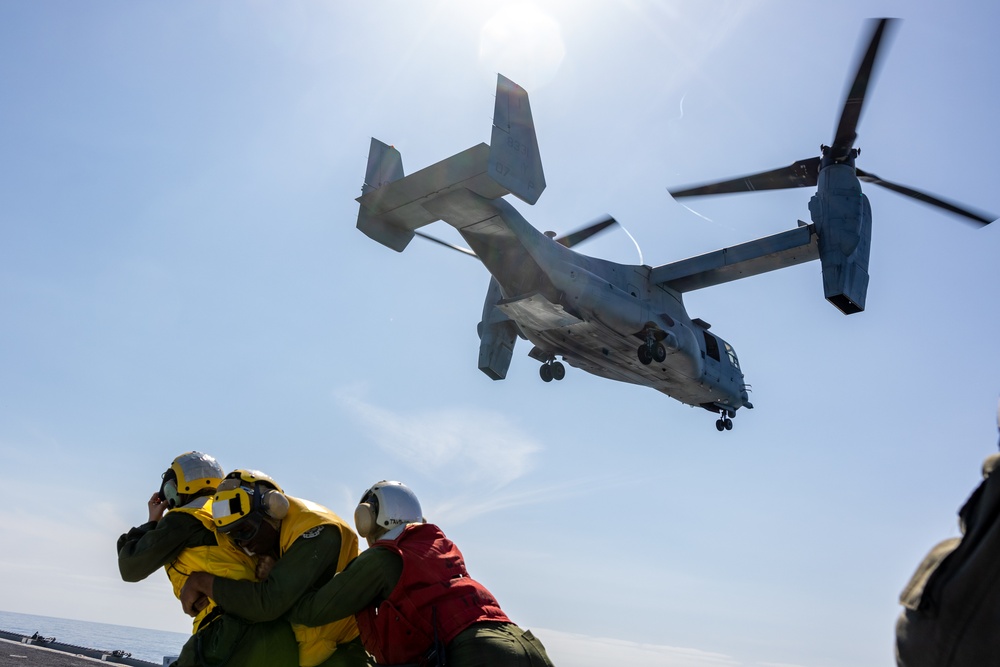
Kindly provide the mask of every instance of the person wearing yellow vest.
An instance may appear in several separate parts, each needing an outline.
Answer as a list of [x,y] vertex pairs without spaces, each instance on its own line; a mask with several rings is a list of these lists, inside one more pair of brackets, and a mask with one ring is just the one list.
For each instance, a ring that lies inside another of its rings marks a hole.
[[[195,573],[189,577],[180,596],[185,612],[195,617],[211,599],[228,612],[253,622],[264,622],[282,618],[304,594],[328,582],[358,555],[358,537],[336,513],[316,503],[285,495],[273,480],[259,471],[237,470],[230,473],[219,486],[212,505],[215,529],[231,538],[244,550],[257,556],[261,565],[259,583],[211,572]],[[366,667],[372,663],[360,640],[357,624],[352,617],[312,627],[291,623],[299,644],[299,663],[301,667]]]
[[[212,513],[212,497],[223,476],[223,469],[213,457],[193,450],[178,456],[163,474],[160,488],[147,502],[149,521],[120,536],[117,544],[119,570],[124,581],[139,582],[160,568],[164,568],[178,597],[189,575],[196,571],[207,571],[236,579],[253,580],[257,562],[225,536],[215,533]],[[184,645],[176,662],[177,667],[224,666],[294,667],[297,663],[297,645],[289,623],[282,620],[270,623],[253,625],[225,612],[209,599],[194,619],[191,639]]]

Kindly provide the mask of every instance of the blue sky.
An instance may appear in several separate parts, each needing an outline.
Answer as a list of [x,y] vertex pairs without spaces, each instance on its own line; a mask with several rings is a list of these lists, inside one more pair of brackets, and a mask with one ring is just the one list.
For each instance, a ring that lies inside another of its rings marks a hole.
[[[42,2],[0,3],[0,447],[6,470],[0,490],[0,589],[8,611],[185,631],[189,626],[163,575],[135,585],[119,581],[113,545],[119,533],[146,519],[145,503],[173,456],[193,448],[212,453],[226,466],[264,469],[288,490],[350,517],[363,489],[383,477],[408,482],[514,620],[543,637],[556,664],[799,667],[890,664],[898,593],[928,548],[958,532],[955,513],[977,482],[980,461],[997,447],[999,229],[978,229],[887,191],[866,187],[875,214],[867,311],[846,318],[824,300],[818,264],[809,264],[685,295],[687,309],[737,348],[756,409],[740,412],[732,432],[718,434],[711,415],[650,390],[602,380],[572,369],[561,383],[543,384],[522,340],[506,381],[492,382],[476,368],[478,323],[489,276],[477,262],[427,243],[394,254],[354,229],[370,136],[396,145],[411,172],[489,139],[497,71],[524,85],[530,95],[548,187],[535,207],[514,203],[537,227],[563,232],[610,213],[625,225],[653,266],[789,229],[809,214],[807,189],[674,202],[667,187],[775,168],[812,155],[831,137],[867,17],[901,17],[859,125],[860,167],[889,179],[998,213],[996,122],[1000,9],[987,3],[726,1],[704,2],[383,2],[377,9],[331,2]],[[639,262],[628,236],[612,232],[577,249],[622,263]]]

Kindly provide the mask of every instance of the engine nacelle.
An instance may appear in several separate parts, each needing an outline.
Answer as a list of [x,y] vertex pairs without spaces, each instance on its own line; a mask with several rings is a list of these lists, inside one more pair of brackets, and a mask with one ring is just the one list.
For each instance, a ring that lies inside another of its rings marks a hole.
[[872,217],[869,201],[862,191],[853,166],[846,164],[834,164],[823,168],[819,173],[817,194],[812,197],[809,207],[813,221],[816,225],[825,296],[834,305],[846,315],[864,311],[869,278],[868,271]]
[[481,339],[478,368],[493,380],[501,380],[505,378],[511,362],[513,351],[517,338],[517,324],[495,305],[503,298],[498,282],[492,278],[484,305],[482,320],[478,326],[478,332]]

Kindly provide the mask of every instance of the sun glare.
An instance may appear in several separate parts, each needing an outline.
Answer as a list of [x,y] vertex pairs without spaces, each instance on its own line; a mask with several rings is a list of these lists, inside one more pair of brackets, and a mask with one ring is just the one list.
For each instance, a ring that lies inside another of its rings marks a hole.
[[529,2],[504,7],[485,23],[481,32],[479,52],[480,61],[494,73],[502,73],[529,90],[537,90],[553,78],[560,66],[565,55],[565,49],[560,28],[557,22]]

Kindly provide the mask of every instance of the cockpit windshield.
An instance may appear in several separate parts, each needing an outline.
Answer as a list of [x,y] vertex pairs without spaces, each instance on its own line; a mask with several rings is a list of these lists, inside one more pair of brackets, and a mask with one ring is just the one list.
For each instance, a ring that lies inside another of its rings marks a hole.
[[739,370],[740,368],[736,353],[732,346],[725,342],[725,348],[731,364],[735,369]]

